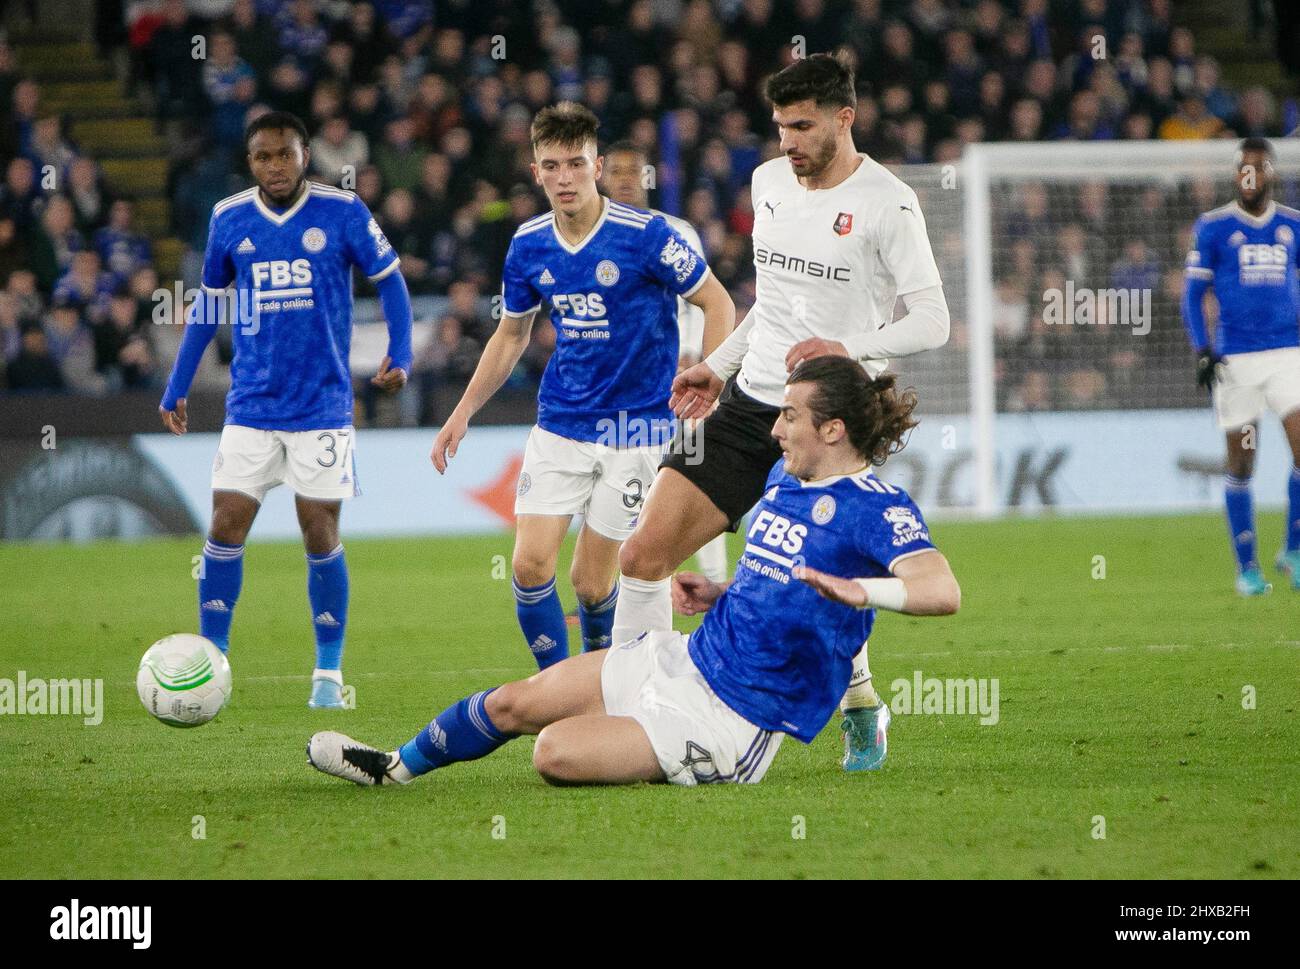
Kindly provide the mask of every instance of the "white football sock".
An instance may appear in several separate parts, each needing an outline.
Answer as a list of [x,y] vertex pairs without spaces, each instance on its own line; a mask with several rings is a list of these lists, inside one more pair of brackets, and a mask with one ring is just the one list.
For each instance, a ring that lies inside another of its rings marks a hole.
[[340,687],[344,685],[343,677],[340,670],[326,670],[317,668],[312,672],[313,679],[327,679],[336,682]]
[[619,593],[612,631],[612,643],[616,645],[639,636],[643,631],[668,631],[672,629],[671,578],[655,581],[646,581],[621,575]]
[[398,784],[407,784],[414,780],[417,775],[413,774],[401,760],[399,751],[392,751],[390,754],[390,767],[388,773]]
[[862,709],[879,706],[881,701],[873,686],[868,660],[868,644],[865,642],[854,658],[850,683],[841,702],[841,710]]
[[725,582],[727,578],[727,552],[725,538],[725,534],[718,534],[695,553],[698,564],[702,573],[710,580],[718,583]]

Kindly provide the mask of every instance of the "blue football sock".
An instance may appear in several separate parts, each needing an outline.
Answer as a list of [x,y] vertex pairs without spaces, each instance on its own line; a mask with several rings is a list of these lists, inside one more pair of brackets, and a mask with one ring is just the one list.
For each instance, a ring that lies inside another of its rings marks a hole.
[[1240,572],[1256,565],[1255,549],[1256,541],[1253,505],[1249,479],[1239,479],[1229,475],[1225,477],[1225,502],[1230,536]]
[[544,669],[568,657],[568,638],[567,625],[554,577],[546,583],[530,588],[521,586],[517,581],[511,580],[517,606],[517,617],[526,641],[540,669]]
[[1293,467],[1288,482],[1289,508],[1289,516],[1286,537],[1286,551],[1292,551],[1300,549],[1300,468]]
[[349,582],[343,546],[340,544],[330,552],[320,555],[308,554],[308,591],[316,643],[316,670],[340,670],[343,650],[349,595]]
[[201,576],[198,583],[200,634],[210,640],[225,653],[229,647],[229,634],[235,606],[242,586],[244,546],[219,543],[209,538],[204,546]]
[[494,751],[516,735],[500,732],[488,716],[485,705],[486,698],[493,691],[487,690],[461,700],[444,710],[423,730],[399,749],[402,762],[412,774],[419,775],[452,763],[478,759]]
[[617,581],[607,596],[591,606],[579,601],[579,614],[583,643],[583,653],[610,647],[612,637],[612,629],[619,588]]

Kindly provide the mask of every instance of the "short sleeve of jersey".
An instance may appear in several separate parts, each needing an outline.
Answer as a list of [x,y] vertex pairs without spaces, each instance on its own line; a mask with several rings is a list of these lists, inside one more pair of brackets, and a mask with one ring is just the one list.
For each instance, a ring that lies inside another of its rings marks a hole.
[[519,243],[517,238],[510,243],[504,263],[502,273],[502,294],[505,313],[512,316],[525,316],[536,311],[540,307],[542,300],[541,294],[530,282],[529,274],[519,251]]
[[709,271],[705,258],[692,247],[682,235],[672,228],[662,216],[656,216],[649,224],[646,230],[650,235],[646,248],[646,270],[670,291],[679,296],[686,297],[692,294],[704,281]]
[[891,495],[880,495],[880,502],[874,502],[858,521],[858,549],[865,557],[886,572],[892,572],[894,564],[904,557],[934,548],[927,526],[919,509],[908,495],[900,493]]
[[1216,265],[1217,253],[1209,224],[1199,218],[1193,229],[1192,244],[1185,263],[1186,274],[1190,277],[1211,280]]
[[939,285],[942,281],[933,253],[918,199],[910,189],[903,190],[891,201],[882,203],[882,211],[878,225],[878,250],[880,258],[895,280],[897,295],[901,296]]
[[234,268],[228,251],[224,243],[216,214],[211,218],[205,251],[201,282],[204,289],[213,292],[223,292],[234,281],[235,275]]
[[348,205],[344,221],[344,233],[347,253],[351,261],[374,283],[394,272],[399,264],[399,258],[364,202],[357,198]]

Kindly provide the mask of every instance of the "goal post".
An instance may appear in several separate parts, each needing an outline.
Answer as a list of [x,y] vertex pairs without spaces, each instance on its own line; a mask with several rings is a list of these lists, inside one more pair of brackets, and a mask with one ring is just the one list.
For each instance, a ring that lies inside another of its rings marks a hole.
[[[1209,418],[1208,401],[1195,384],[1180,308],[1184,262],[1197,216],[1235,199],[1233,168],[1238,139],[1208,141],[1003,143],[970,145],[957,165],[901,166],[896,173],[918,192],[952,312],[953,330],[948,348],[892,362],[905,384],[915,386],[922,399],[918,444],[933,448],[936,428],[922,434],[927,417],[949,418],[957,432],[960,466],[943,467],[927,456],[929,480],[938,472],[946,487],[924,495],[929,506],[981,516],[1049,509],[1158,510],[1206,505],[1214,487],[1211,467],[1223,448]],[[1089,473],[1101,477],[1101,468],[1079,469],[1044,486],[1044,466],[1065,449],[1081,462],[1103,454],[1102,436],[1122,454],[1163,463],[1159,474],[1137,475],[1128,495],[1116,494],[1101,501],[1087,494]],[[1300,205],[1300,140],[1273,139],[1278,178],[1273,197],[1279,204]],[[1144,428],[1167,427],[1178,441],[1143,441]],[[1211,299],[1206,314],[1212,325],[1217,313]]]

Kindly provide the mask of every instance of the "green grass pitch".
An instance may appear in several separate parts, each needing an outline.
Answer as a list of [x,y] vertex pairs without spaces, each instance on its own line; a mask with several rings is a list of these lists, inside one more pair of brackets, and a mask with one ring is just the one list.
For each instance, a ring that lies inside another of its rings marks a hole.
[[[0,677],[103,677],[105,713],[98,727],[69,716],[0,716],[0,877],[443,877],[1300,877],[1300,596],[1281,583],[1262,601],[1235,597],[1222,519],[1206,517],[943,522],[934,530],[964,588],[962,612],[944,620],[882,615],[872,641],[872,667],[883,697],[899,677],[998,678],[1000,720],[984,727],[974,715],[896,715],[886,766],[879,773],[844,775],[835,720],[809,748],[787,739],[764,782],[756,787],[561,789],[548,787],[531,769],[532,739],[517,740],[486,760],[450,768],[403,789],[361,789],[316,773],[305,764],[304,743],[315,729],[336,728],[387,747],[406,740],[451,700],[533,669],[516,626],[507,577],[511,537],[347,542],[352,596],[345,675],[356,688],[357,710],[320,713],[306,709],[312,653],[303,556],[297,545],[250,542],[232,646],[234,697],[217,721],[196,730],[170,730],[145,714],[134,694],[135,665],[150,642],[196,623],[191,561],[199,540],[73,547],[1,546]],[[1281,525],[1264,515],[1261,552],[1271,557]]]

